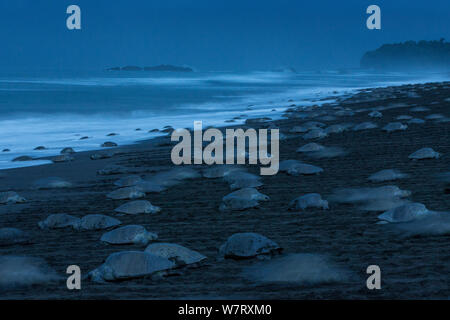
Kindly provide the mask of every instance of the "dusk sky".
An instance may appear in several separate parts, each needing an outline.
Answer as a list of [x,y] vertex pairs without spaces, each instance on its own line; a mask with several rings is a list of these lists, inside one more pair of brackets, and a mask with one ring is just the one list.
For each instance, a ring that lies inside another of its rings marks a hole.
[[[78,0],[68,1],[40,0],[0,0],[0,35],[2,42],[0,53],[0,69],[72,68],[79,69],[102,69],[109,66],[138,65],[144,66],[162,64],[189,65],[201,70],[264,70],[287,66],[303,69],[316,69],[350,67],[358,67],[360,57],[365,51],[374,49],[384,43],[399,42],[409,40],[437,40],[443,37],[450,41],[449,17],[450,13],[450,0],[413,1],[409,0],[370,1],[362,0],[331,1],[241,0],[214,1],[208,0],[168,0],[164,1],[146,0]],[[82,30],[69,31],[66,27],[66,7],[72,4],[80,5],[82,13]],[[368,30],[366,26],[366,8],[372,4],[380,5],[382,16],[382,30]]]

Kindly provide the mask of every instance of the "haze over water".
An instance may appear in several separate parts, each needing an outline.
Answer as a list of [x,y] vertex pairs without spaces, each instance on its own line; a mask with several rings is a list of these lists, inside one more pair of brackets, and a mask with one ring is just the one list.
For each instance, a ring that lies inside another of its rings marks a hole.
[[[202,120],[205,125],[223,125],[225,121],[242,114],[249,117],[264,116],[275,118],[291,104],[310,106],[322,98],[351,92],[358,88],[436,80],[446,78],[438,74],[423,75],[392,73],[388,74],[356,72],[253,72],[241,73],[219,72],[169,73],[111,72],[104,71],[79,74],[48,73],[44,75],[0,75],[0,150],[10,148],[11,152],[0,152],[0,169],[44,163],[40,161],[26,162],[10,162],[14,158],[21,155],[40,157],[58,154],[63,147],[73,147],[77,151],[99,149],[102,142],[109,141],[125,144],[157,136],[159,133],[148,133],[152,129],[161,129],[168,124],[175,128],[192,127],[193,120]],[[45,146],[48,150],[34,151],[36,146]],[[110,133],[118,133],[113,137],[106,137]],[[89,136],[87,140],[79,140],[84,136]]]

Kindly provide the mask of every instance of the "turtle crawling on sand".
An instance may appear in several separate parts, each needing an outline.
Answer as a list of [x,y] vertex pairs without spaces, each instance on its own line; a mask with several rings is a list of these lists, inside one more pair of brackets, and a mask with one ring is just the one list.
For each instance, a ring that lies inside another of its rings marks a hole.
[[95,282],[114,281],[145,277],[167,270],[171,269],[175,267],[175,263],[165,258],[147,252],[137,251],[123,251],[114,253],[108,256],[105,262],[99,267],[88,274],[88,278]]
[[63,148],[60,152],[60,154],[71,154],[75,153],[74,149],[70,147],[65,147],[67,148]]
[[401,206],[389,210],[378,216],[379,219],[382,220],[393,223],[402,222],[406,222],[414,220],[419,219],[428,215],[432,212],[427,209],[424,204],[418,203],[408,203]]
[[328,202],[328,201],[322,199],[321,195],[316,193],[310,193],[299,197],[295,199],[290,203],[289,208],[292,210],[304,210],[309,207],[314,207],[324,209],[329,209]]
[[245,188],[256,188],[262,186],[263,184],[260,177],[256,175],[246,172],[238,171],[234,171],[225,176],[224,175],[224,180],[229,183],[231,191],[232,190],[233,190]]
[[44,220],[39,222],[38,225],[41,229],[59,229],[71,227],[72,228],[76,228],[78,227],[80,223],[80,219],[71,215],[65,214],[51,214]]
[[235,166],[229,165],[218,165],[203,170],[202,175],[203,177],[211,179],[216,178],[222,178],[229,174],[234,172],[236,171],[243,172],[243,169]]
[[326,131],[320,128],[316,128],[309,131],[309,132],[304,135],[303,134],[303,139],[307,140],[312,139],[321,139],[327,136],[328,135]]
[[280,253],[282,249],[277,243],[257,233],[235,233],[227,239],[227,240],[219,249],[218,259],[224,259],[228,258],[235,259],[248,259],[262,256],[265,257],[269,257],[276,253]]
[[180,245],[171,243],[153,243],[148,246],[144,251],[170,260],[174,262],[178,266],[191,265],[195,265],[206,259],[207,257],[195,251],[189,249]]
[[74,160],[74,157],[70,156],[70,154],[61,154],[63,155],[56,156],[51,158],[51,161],[55,163],[69,162]]
[[383,116],[381,112],[375,110],[375,111],[370,112],[368,115],[369,117],[376,118],[381,118]]
[[374,129],[378,127],[377,125],[371,122],[364,122],[359,124],[354,127],[353,126],[353,131],[358,131],[365,130]]
[[304,175],[308,175],[317,174],[323,172],[323,169],[319,167],[301,162],[297,160],[285,160],[280,162],[279,167],[279,171],[283,172],[287,172],[287,174],[295,176],[297,176],[301,174]]
[[135,200],[137,201],[132,201],[124,204],[114,210],[115,212],[134,215],[135,214],[151,214],[156,213],[161,211],[161,207],[153,206],[149,201],[145,200]]
[[384,131],[389,132],[390,132],[406,130],[408,127],[408,126],[403,124],[399,122],[392,122],[390,123],[389,123],[381,129]]
[[90,214],[81,218],[78,225],[75,226],[75,229],[82,230],[102,230],[111,228],[117,226],[121,224],[121,221],[117,219],[105,215],[97,214]]
[[298,152],[303,152],[301,153],[308,152],[315,152],[320,151],[325,149],[325,147],[319,144],[315,143],[309,143],[305,145],[304,145],[296,150]]
[[107,194],[107,197],[111,199],[118,200],[135,199],[145,197],[145,193],[143,192],[138,188],[134,186],[132,187],[127,187],[118,189]]
[[103,234],[100,240],[109,244],[122,244],[120,245],[129,244],[136,244],[147,245],[151,241],[156,240],[158,237],[156,233],[148,232],[143,226],[137,225],[127,225],[113,230]]
[[413,160],[432,159],[436,159],[440,157],[442,155],[431,148],[423,148],[421,149],[420,149],[410,155],[409,154],[409,158]]
[[6,192],[1,192],[0,195],[0,204],[8,204],[23,203],[27,200],[26,199],[18,195],[16,192],[12,191],[8,191]]
[[114,182],[114,186],[115,185],[119,187],[127,187],[134,186],[143,181],[143,180],[140,176],[136,175],[129,175],[131,176],[124,177]]
[[90,156],[91,160],[98,160],[110,158],[114,156],[115,154],[116,153],[112,150],[107,150],[109,151],[102,151],[95,153]]
[[342,124],[335,124],[325,128],[325,132],[328,134],[336,133],[340,133],[349,130],[349,128],[353,125],[349,123],[344,123]]
[[260,201],[267,201],[271,198],[259,192],[254,188],[244,188],[233,192],[223,197],[223,202],[219,208],[220,211],[229,210],[244,210],[250,208],[258,207]]

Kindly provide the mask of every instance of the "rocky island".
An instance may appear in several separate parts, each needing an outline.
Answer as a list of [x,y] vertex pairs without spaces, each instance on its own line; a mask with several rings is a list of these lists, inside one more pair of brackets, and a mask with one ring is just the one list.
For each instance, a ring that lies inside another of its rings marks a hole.
[[163,65],[152,66],[142,67],[130,65],[122,67],[113,67],[106,69],[109,71],[140,71],[161,72],[191,72],[195,71],[192,68],[183,66],[179,66],[169,65],[161,64]]
[[450,43],[441,38],[439,41],[408,41],[401,43],[383,45],[379,48],[373,51],[366,52],[363,56],[360,62],[360,66],[365,69],[388,70],[413,70],[446,71],[450,70]]

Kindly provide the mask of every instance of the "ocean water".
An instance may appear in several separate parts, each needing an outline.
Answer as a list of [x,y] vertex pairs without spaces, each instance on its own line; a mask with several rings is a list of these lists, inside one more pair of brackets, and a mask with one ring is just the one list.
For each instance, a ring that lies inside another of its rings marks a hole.
[[[356,71],[352,72],[260,72],[242,73],[220,72],[169,73],[120,72],[77,72],[28,74],[0,74],[0,169],[42,164],[49,161],[11,162],[16,156],[26,155],[37,158],[55,155],[64,147],[72,147],[77,151],[100,149],[100,144],[106,141],[113,141],[119,144],[130,144],[160,135],[147,132],[154,128],[161,129],[168,124],[176,128],[193,127],[193,121],[202,120],[204,125],[220,126],[235,116],[244,114],[250,117],[267,116],[276,119],[291,104],[308,106],[316,103],[321,98],[351,93],[360,88],[419,82],[445,80],[442,76],[392,73],[385,74]],[[47,150],[37,151],[32,149],[38,146],[45,146]],[[108,133],[117,133],[117,136],[107,137]],[[89,136],[87,140],[79,140],[84,136]],[[10,152],[1,152],[8,148]]]

